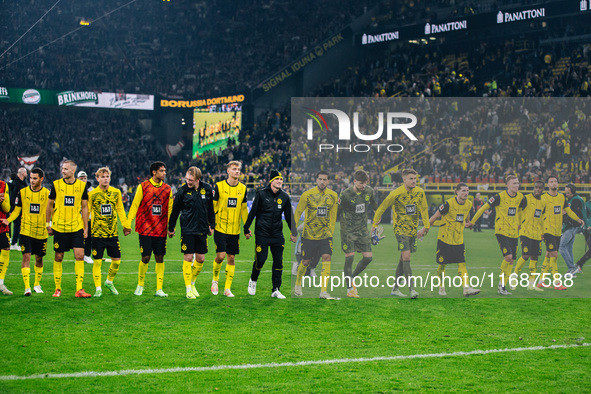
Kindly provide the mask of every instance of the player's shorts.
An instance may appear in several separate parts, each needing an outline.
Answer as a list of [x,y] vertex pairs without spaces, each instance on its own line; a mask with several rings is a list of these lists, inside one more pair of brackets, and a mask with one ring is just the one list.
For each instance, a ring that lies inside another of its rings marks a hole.
[[166,237],[161,237],[147,236],[139,234],[139,238],[140,252],[143,257],[150,256],[152,253],[156,256],[164,256],[166,253]]
[[10,236],[8,232],[4,233],[0,233],[0,249],[9,249],[11,245],[10,244]]
[[84,233],[82,229],[75,232],[64,233],[53,230],[54,251],[60,253],[66,252],[72,249],[77,248],[84,248]]
[[558,251],[560,245],[561,237],[562,236],[556,236],[549,234],[546,233],[542,236],[544,236],[544,240],[546,245],[546,251],[549,252],[553,252]]
[[346,253],[352,253],[356,252],[360,253],[372,251],[371,246],[371,241],[370,236],[368,230],[365,235],[351,234],[343,232],[341,234],[341,244],[342,250]]
[[512,255],[514,259],[516,256],[518,245],[518,238],[511,238],[500,234],[496,234],[497,240],[500,248],[504,257],[508,255]]
[[525,255],[529,256],[533,258],[535,257],[539,257],[541,253],[541,241],[532,239],[524,236],[520,236],[521,246],[522,252],[522,256]]
[[325,254],[332,255],[333,245],[332,237],[327,238],[319,240],[312,240],[306,239],[302,237],[302,259],[308,261],[313,260],[317,257],[320,257]]
[[195,253],[200,254],[206,254],[208,251],[208,242],[206,233],[199,235],[181,235],[181,250],[183,254],[193,254]]
[[396,237],[398,245],[398,250],[401,251],[405,251],[410,250],[411,254],[412,253],[416,252],[417,246],[417,240],[416,236],[408,237],[410,236],[396,234]]
[[215,230],[214,233],[214,242],[216,246],[216,253],[226,253],[232,255],[239,255],[239,245],[240,235],[225,234]]
[[21,247],[22,254],[30,254],[42,257],[46,255],[47,247],[47,238],[43,239],[38,239],[27,236],[21,234],[20,236],[19,243]]
[[98,237],[92,237],[91,241],[92,243],[92,255],[93,259],[102,259],[106,248],[107,254],[110,258],[119,259],[121,258],[120,242],[117,236],[115,237],[104,238]]
[[437,246],[436,259],[438,264],[442,264],[465,263],[465,244],[455,245],[451,245],[444,242],[438,239]]

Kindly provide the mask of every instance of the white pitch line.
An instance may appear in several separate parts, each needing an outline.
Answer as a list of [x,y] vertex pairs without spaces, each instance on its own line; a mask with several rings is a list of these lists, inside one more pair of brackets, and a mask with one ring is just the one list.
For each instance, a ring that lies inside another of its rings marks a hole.
[[0,381],[17,380],[48,379],[117,376],[172,373],[185,372],[197,372],[226,370],[249,369],[272,368],[295,367],[315,365],[322,365],[384,361],[393,361],[413,359],[419,359],[483,355],[498,353],[517,352],[543,350],[565,349],[591,346],[591,342],[572,345],[555,345],[546,347],[542,346],[501,349],[477,350],[464,352],[442,353],[421,354],[401,356],[387,356],[367,358],[336,359],[328,360],[318,360],[278,363],[256,364],[224,365],[204,367],[181,367],[162,369],[150,369],[97,372],[91,371],[73,373],[51,374],[40,374],[25,376],[12,375],[0,376]]

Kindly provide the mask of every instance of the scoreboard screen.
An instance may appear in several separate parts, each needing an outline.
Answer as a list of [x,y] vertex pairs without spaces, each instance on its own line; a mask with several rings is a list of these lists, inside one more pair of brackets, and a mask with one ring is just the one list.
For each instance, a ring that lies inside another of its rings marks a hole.
[[210,105],[205,107],[198,107],[194,109],[193,116],[194,131],[193,134],[193,158],[197,158],[205,152],[211,150],[220,151],[226,148],[230,140],[238,144],[242,118],[242,104],[233,103],[229,104]]

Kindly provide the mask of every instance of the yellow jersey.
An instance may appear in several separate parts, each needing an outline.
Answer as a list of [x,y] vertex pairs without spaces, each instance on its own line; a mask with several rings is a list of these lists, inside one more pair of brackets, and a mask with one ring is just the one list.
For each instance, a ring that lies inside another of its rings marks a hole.
[[392,206],[394,232],[398,235],[405,235],[411,237],[416,236],[419,222],[419,213],[421,217],[425,228],[430,228],[428,213],[428,207],[426,197],[423,189],[416,187],[409,190],[403,185],[392,191],[387,197],[379,206],[375,213],[373,222],[374,226],[378,225],[384,212],[388,208]]
[[91,227],[89,232],[92,237],[103,238],[109,238],[118,236],[118,231],[117,218],[118,216],[124,228],[131,228],[131,224],[127,219],[122,201],[121,193],[119,189],[109,186],[106,192],[99,187],[94,189],[88,194],[89,202],[89,211],[91,215]]
[[564,213],[568,214],[572,219],[578,221],[579,219],[575,213],[570,208],[566,198],[562,193],[558,193],[556,196],[552,196],[548,193],[542,194],[542,200],[544,200],[544,215],[543,219],[544,227],[544,233],[560,237],[562,234],[563,217]]
[[543,219],[543,214],[545,203],[541,195],[538,199],[532,194],[526,195],[527,203],[527,207],[520,212],[520,226],[519,235],[534,240],[540,241],[544,232]]
[[442,203],[438,210],[441,215],[441,224],[438,233],[438,240],[439,240],[449,245],[462,245],[464,242],[463,235],[466,221],[469,217],[473,205],[470,200],[466,200],[462,205],[458,202],[456,196]]
[[317,186],[313,188],[305,191],[300,198],[295,213],[295,220],[298,221],[304,212],[304,227],[302,237],[309,240],[319,240],[333,237],[338,211],[338,195],[333,190],[326,188],[321,192]]
[[48,234],[46,224],[46,211],[49,194],[49,190],[44,187],[37,191],[33,191],[30,185],[28,187],[21,189],[16,199],[16,207],[8,219],[8,222],[12,222],[20,215],[22,215],[21,222],[21,234],[32,238],[44,240],[48,238]]
[[67,183],[64,179],[54,180],[49,196],[49,200],[54,200],[54,205],[52,215],[52,229],[64,233],[76,232],[83,229],[83,220],[81,214],[81,208],[82,200],[88,200],[88,195],[85,183],[77,179],[71,184]]
[[245,185],[239,182],[236,186],[231,186],[226,180],[215,183],[213,193],[213,203],[215,215],[215,230],[221,233],[229,235],[236,235],[240,234],[241,228],[240,226],[241,222],[245,223],[248,217],[247,198],[247,189]]
[[521,192],[517,192],[515,196],[510,196],[506,190],[489,198],[488,202],[483,205],[473,217],[471,221],[476,222],[485,211],[491,208],[495,209],[496,216],[495,221],[495,234],[503,235],[510,238],[517,238],[519,234],[518,228],[520,223],[518,211],[521,209],[525,209],[527,205],[527,200]]

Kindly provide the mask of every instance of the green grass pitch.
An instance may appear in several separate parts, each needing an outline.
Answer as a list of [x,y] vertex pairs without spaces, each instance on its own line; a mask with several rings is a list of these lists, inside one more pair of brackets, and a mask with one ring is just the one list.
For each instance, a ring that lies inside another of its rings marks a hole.
[[[7,380],[3,377],[91,372],[225,366],[419,355],[582,344],[591,342],[591,316],[589,309],[591,273],[581,273],[570,290],[559,293],[550,289],[539,296],[519,287],[511,297],[498,298],[494,288],[484,287],[480,296],[459,298],[460,289],[449,289],[447,299],[421,288],[417,300],[390,298],[388,288],[358,289],[362,298],[328,301],[311,298],[271,299],[270,260],[261,274],[256,296],[249,296],[246,290],[253,257],[254,240],[242,240],[233,287],[235,299],[210,295],[213,240],[197,286],[201,296],[196,301],[184,298],[179,237],[168,241],[164,290],[170,294],[166,299],[154,297],[155,285],[154,261],[150,265],[143,297],[134,296],[139,258],[137,235],[121,238],[123,264],[114,282],[121,295],[114,296],[105,288],[103,298],[76,299],[72,252],[65,255],[62,298],[53,299],[52,250],[48,253],[42,285],[46,293],[24,298],[19,253],[13,251],[5,282],[15,295],[0,297],[1,331],[0,392],[187,392],[256,392],[260,391],[317,392],[379,392],[399,390],[434,391],[503,391],[586,392],[591,390],[588,373],[591,362],[591,346],[437,357],[254,368],[121,375]],[[501,255],[491,230],[480,233],[466,232],[468,274],[498,273]],[[392,274],[399,254],[388,241],[392,239],[391,228],[385,225],[387,238],[374,248],[374,260],[368,268],[368,274],[384,277]],[[423,276],[435,272],[436,229],[432,230],[412,257],[413,273]],[[344,261],[337,230],[332,273],[340,275]],[[286,248],[282,291],[289,295],[291,282],[289,252]],[[86,264],[85,289],[93,295],[92,266]],[[582,236],[577,236],[575,259],[585,251]],[[564,261],[559,257],[560,272],[566,272]],[[109,264],[103,262],[103,282]],[[344,297],[344,290],[336,289],[334,295]],[[446,273],[453,276],[456,270],[451,266]],[[222,270],[220,284],[225,280]]]

